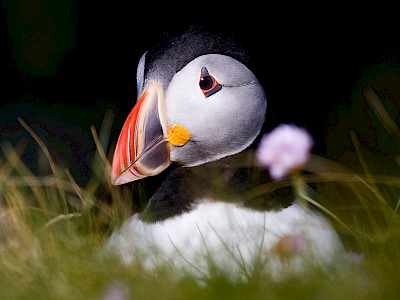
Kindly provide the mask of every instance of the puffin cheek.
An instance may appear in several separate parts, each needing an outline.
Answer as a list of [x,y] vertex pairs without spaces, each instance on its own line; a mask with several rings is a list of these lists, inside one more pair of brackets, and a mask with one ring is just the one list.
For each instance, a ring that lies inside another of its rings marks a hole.
[[266,100],[264,91],[260,85],[250,85],[245,88],[243,87],[241,90],[242,94],[240,98],[242,100],[236,105],[238,105],[232,113],[232,114],[236,114],[236,118],[234,119],[235,129],[237,133],[237,138],[241,141],[239,142],[244,142],[248,140],[252,141],[256,138],[262,127],[265,120],[266,108]]

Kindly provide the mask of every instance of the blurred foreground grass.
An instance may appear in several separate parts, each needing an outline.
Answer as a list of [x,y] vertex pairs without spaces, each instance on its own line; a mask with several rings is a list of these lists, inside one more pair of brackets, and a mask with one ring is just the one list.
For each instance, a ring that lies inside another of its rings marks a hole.
[[[362,259],[345,273],[328,275],[312,270],[305,276],[288,278],[281,282],[272,281],[267,274],[255,274],[245,283],[232,283],[224,278],[211,278],[206,286],[198,286],[193,278],[187,277],[177,284],[169,276],[174,270],[162,269],[158,272],[150,273],[143,270],[140,265],[125,266],[117,258],[104,254],[103,247],[111,231],[119,226],[132,212],[131,202],[132,192],[126,187],[111,187],[109,180],[109,156],[106,152],[112,117],[107,116],[97,136],[96,128],[92,128],[92,134],[98,149],[93,164],[93,175],[86,186],[79,186],[67,170],[59,168],[40,139],[23,120],[19,119],[21,124],[38,144],[50,164],[51,174],[44,176],[34,175],[20,158],[24,153],[24,141],[14,145],[5,142],[1,143],[0,179],[0,299],[306,299],[400,299],[400,218],[399,214],[400,198],[400,176],[376,174],[369,171],[375,163],[374,157],[364,157],[355,132],[350,133],[359,161],[363,167],[363,172],[355,172],[323,157],[314,156],[309,167],[312,172],[305,174],[305,180],[314,185],[317,191],[314,199],[330,219],[348,248],[356,254],[355,259]],[[259,186],[253,193],[267,193],[270,186]],[[388,128],[394,139],[398,139],[398,128]],[[386,115],[381,121],[391,124]]]

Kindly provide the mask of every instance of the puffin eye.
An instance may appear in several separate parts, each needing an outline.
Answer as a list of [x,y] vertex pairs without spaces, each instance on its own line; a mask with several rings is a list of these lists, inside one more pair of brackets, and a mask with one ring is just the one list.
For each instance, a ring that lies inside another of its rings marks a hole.
[[215,78],[211,75],[209,73],[206,67],[202,67],[201,71],[200,82],[199,80],[199,85],[205,97],[208,97],[212,95],[222,89],[222,87]]

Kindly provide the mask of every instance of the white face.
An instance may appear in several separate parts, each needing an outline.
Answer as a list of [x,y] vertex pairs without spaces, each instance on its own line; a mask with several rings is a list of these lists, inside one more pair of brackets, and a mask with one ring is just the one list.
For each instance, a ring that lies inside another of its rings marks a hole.
[[[168,126],[178,124],[183,126],[190,131],[191,137],[190,141],[181,147],[171,146],[170,160],[186,166],[194,166],[240,152],[249,146],[258,135],[264,122],[266,107],[266,99],[264,91],[254,74],[244,65],[231,57],[217,54],[209,54],[198,57],[188,64],[173,77],[166,91],[165,98],[166,111]],[[206,67],[210,75],[214,77],[223,88],[206,98],[199,85],[202,67]]]

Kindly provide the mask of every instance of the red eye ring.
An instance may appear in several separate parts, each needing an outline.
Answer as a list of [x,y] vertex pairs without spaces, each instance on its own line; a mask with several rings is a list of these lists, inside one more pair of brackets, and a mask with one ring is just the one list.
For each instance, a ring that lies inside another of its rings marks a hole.
[[200,88],[205,96],[205,97],[209,97],[217,92],[222,89],[222,87],[215,78],[211,75],[209,73],[206,67],[202,67],[201,72],[199,83]]

